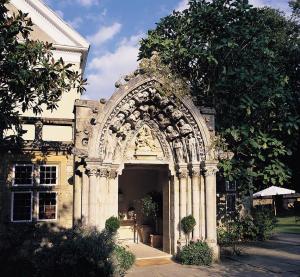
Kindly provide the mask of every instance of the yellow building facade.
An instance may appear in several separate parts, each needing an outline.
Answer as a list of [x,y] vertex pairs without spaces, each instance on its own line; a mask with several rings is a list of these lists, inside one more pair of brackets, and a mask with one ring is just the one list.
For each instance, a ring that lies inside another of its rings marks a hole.
[[[2,157],[0,165],[0,202],[1,222],[17,224],[21,223],[44,224],[50,223],[60,227],[68,228],[73,226],[73,194],[74,158],[72,151],[74,132],[74,102],[81,97],[75,89],[63,95],[58,105],[58,109],[53,112],[46,110],[40,115],[36,116],[30,110],[22,114],[23,129],[27,131],[24,135],[25,146],[21,154],[9,153]],[[73,64],[74,70],[84,73],[85,66],[90,44],[66,23],[46,5],[38,0],[11,0],[8,5],[9,13],[16,13],[19,9],[24,13],[28,13],[34,24],[33,31],[30,38],[52,43],[54,48],[53,55],[55,59],[63,58],[64,62]]]

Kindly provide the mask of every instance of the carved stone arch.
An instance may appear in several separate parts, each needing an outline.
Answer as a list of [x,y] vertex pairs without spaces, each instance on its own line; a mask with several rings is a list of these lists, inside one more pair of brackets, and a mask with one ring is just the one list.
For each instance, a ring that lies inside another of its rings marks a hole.
[[[180,139],[184,145],[186,142],[188,133],[192,133],[196,141],[198,158],[197,161],[203,161],[207,159],[208,153],[211,143],[210,134],[202,115],[189,99],[178,99],[175,95],[165,96],[163,92],[158,90],[158,84],[160,84],[157,80],[143,77],[144,76],[138,76],[125,85],[118,89],[106,104],[103,110],[99,115],[97,119],[97,124],[93,129],[93,133],[90,139],[89,146],[89,157],[101,158],[105,147],[104,143],[106,134],[110,129],[116,137],[120,137],[119,129],[127,123],[134,125],[129,119],[129,117],[134,117],[133,113],[137,110],[142,114],[141,106],[151,104],[151,101],[158,105],[156,115],[160,112],[166,116],[171,122],[169,129],[172,133],[171,126],[174,130],[174,136],[171,141],[176,137],[176,132],[180,133]],[[147,116],[158,125],[158,117],[151,118],[149,112],[146,117],[144,115],[134,123],[137,123],[141,120],[145,120]],[[186,131],[179,132],[178,122],[182,119],[186,125]],[[169,103],[161,103],[153,98],[156,92],[163,98]],[[175,110],[174,115],[171,110],[167,116],[167,104],[170,104]],[[167,134],[167,129],[160,128],[161,133],[164,133],[164,136],[171,137],[171,134]],[[135,106],[130,108],[130,103],[134,103]],[[178,118],[176,118],[176,110],[179,114]],[[119,126],[112,127],[113,124],[117,124]],[[133,130],[128,130],[128,133],[132,133]],[[127,106],[128,110],[124,110]],[[180,112],[183,116],[180,117]],[[118,116],[120,119],[118,123]],[[190,127],[191,132],[188,131]],[[161,87],[163,91],[163,85]],[[188,159],[186,162],[190,162]]]

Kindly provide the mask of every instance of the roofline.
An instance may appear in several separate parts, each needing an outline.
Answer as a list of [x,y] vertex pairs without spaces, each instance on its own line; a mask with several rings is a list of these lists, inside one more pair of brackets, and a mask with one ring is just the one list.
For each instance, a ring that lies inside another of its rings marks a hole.
[[11,0],[11,3],[17,7],[22,6],[22,4],[26,3],[28,5],[38,13],[45,19],[50,23],[53,25],[62,33],[72,41],[79,46],[86,49],[87,52],[90,46],[90,45],[84,37],[82,36],[76,31],[58,15],[47,5],[41,0]]

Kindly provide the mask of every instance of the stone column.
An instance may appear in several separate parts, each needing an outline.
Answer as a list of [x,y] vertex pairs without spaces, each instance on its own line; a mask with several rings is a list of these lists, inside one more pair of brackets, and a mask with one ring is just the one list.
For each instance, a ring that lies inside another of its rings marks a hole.
[[74,213],[73,215],[74,225],[77,225],[81,223],[82,209],[82,194],[83,174],[82,170],[83,171],[82,167],[80,168],[78,168],[74,173],[75,178],[74,189],[73,209]]
[[[181,219],[187,215],[187,180],[188,174],[187,165],[180,165],[178,169],[178,173],[180,192],[180,202],[179,200],[180,213],[179,226],[181,222]],[[180,236],[183,241],[184,241],[185,236],[180,226],[181,233],[180,231]]]
[[108,187],[109,193],[109,204],[108,202],[109,207],[107,211],[108,212],[107,217],[113,216],[118,217],[118,178],[117,170],[114,168],[112,168],[109,173]]
[[180,195],[179,188],[179,180],[177,176],[172,175],[169,180],[171,193],[170,194],[170,198],[171,204],[170,202],[171,209],[170,213],[171,221],[171,253],[174,254],[178,251],[178,246],[180,230],[179,227],[180,220],[179,203],[179,193]]
[[193,214],[192,213],[192,179],[189,175],[187,178],[187,210],[186,214],[189,215]]
[[92,226],[97,226],[98,207],[98,203],[97,199],[98,187],[97,189],[98,183],[97,176],[99,173],[99,169],[97,166],[93,165],[88,165],[87,167],[87,171],[89,178],[89,196],[88,213],[89,215],[88,224]]
[[218,170],[217,166],[218,162],[216,161],[206,161],[204,164],[205,187],[206,191],[205,190],[206,206],[206,240],[209,246],[212,247],[214,255],[214,259],[217,260],[219,259],[219,249],[217,245],[217,240],[216,209],[216,174]]
[[107,197],[108,197],[107,193],[107,189],[109,173],[109,169],[105,166],[106,167],[100,167],[99,174],[99,180],[98,201],[99,211],[97,217],[98,215],[98,228],[101,230],[105,228],[105,223],[107,218],[107,211],[109,207],[107,207]]
[[193,238],[195,239],[199,239],[200,237],[200,164],[193,164],[191,169],[192,185],[192,213],[196,221],[196,225],[193,232]]
[[205,183],[204,178],[202,174],[200,174],[200,234],[201,240],[205,240],[206,236],[206,213],[205,206],[206,208],[205,201]]
[[88,224],[89,212],[89,178],[87,174],[83,173],[82,180],[82,192],[81,201],[82,205],[81,206],[81,221],[83,225],[87,225]]

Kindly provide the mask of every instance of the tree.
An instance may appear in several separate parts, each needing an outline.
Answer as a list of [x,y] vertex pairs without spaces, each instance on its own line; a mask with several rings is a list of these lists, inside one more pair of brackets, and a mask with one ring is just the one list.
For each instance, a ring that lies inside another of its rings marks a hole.
[[223,160],[220,164],[222,176],[230,180],[238,179],[240,192],[247,194],[254,189],[258,189],[273,184],[282,184],[288,182],[291,176],[292,154],[296,152],[300,121],[299,116],[300,107],[299,102],[299,61],[300,57],[299,38],[299,25],[294,17],[286,18],[282,12],[269,8],[254,8],[245,0],[190,0],[189,8],[181,12],[174,12],[160,21],[155,30],[150,30],[147,37],[141,41],[139,58],[149,58],[154,51],[158,52],[162,61],[170,66],[173,72],[188,80],[193,98],[198,106],[213,106],[216,110],[216,128],[219,139],[215,141],[219,147],[228,148],[234,153],[234,158],[230,160]]
[[[72,64],[65,64],[62,59],[55,61],[52,52],[53,46],[47,42],[35,41],[29,38],[32,30],[33,24],[28,15],[19,11],[17,14],[9,15],[6,5],[9,0],[5,0],[0,2],[0,106],[0,145],[2,149],[7,149],[8,146],[16,143],[20,143],[23,131],[20,120],[21,113],[31,109],[36,115],[41,114],[43,108],[51,110],[56,109],[59,101],[63,93],[67,92],[74,88],[80,93],[84,91],[84,86],[86,82],[79,73],[71,69]],[[9,130],[13,130],[14,134],[7,136],[4,134]]]

